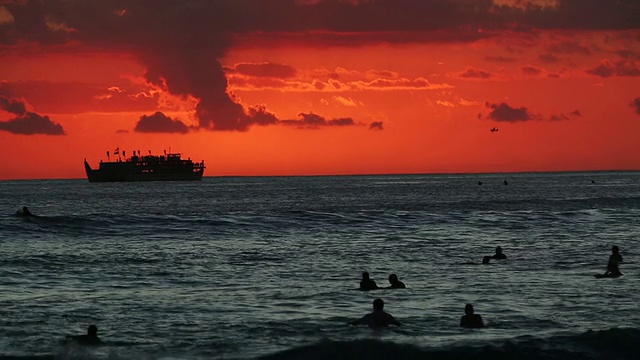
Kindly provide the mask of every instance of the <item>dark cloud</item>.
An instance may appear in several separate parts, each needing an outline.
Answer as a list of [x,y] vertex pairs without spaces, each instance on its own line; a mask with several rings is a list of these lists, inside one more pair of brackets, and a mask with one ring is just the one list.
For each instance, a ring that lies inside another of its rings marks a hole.
[[525,66],[524,66],[520,69],[522,70],[524,74],[533,76],[541,74],[542,70],[539,68],[529,65]]
[[631,104],[631,106],[635,108],[636,112],[636,113],[640,115],[640,97],[636,98],[635,98]]
[[583,55],[587,55],[591,54],[591,50],[587,47],[583,45],[576,42],[569,41],[565,41],[548,46],[547,49],[548,52],[554,54],[560,54]]
[[384,129],[382,121],[375,121],[377,122],[372,122],[369,127],[370,130],[382,130]]
[[514,108],[505,103],[493,104],[486,102],[485,107],[492,109],[487,116],[488,119],[496,121],[513,122],[536,120],[539,116],[530,113],[526,107]]
[[547,63],[556,63],[560,61],[560,58],[555,55],[548,53],[544,53],[546,54],[540,54],[539,57],[540,60]]
[[554,114],[549,117],[550,122],[551,121],[564,121],[582,117],[582,115],[580,111],[576,110],[566,114],[562,113],[563,114]]
[[239,63],[228,69],[228,72],[230,72],[249,76],[258,77],[290,78],[296,76],[297,70],[289,65],[270,63]]
[[15,134],[30,135],[44,134],[47,135],[65,135],[62,125],[52,122],[48,116],[41,116],[32,112],[26,112],[26,113],[18,117],[5,122],[0,122],[0,130],[4,130]]
[[476,68],[468,67],[464,72],[459,75],[460,77],[465,78],[487,79],[491,77],[491,75],[488,71],[481,69]]
[[65,135],[63,128],[60,124],[52,122],[48,116],[42,116],[33,112],[27,111],[25,103],[21,100],[0,95],[0,109],[18,116],[5,122],[0,122],[0,130],[8,131],[15,134],[30,135],[42,134],[49,135]]
[[519,28],[556,29],[591,30],[614,30],[639,28],[640,24],[637,21],[638,4],[636,0],[609,1],[605,0],[557,0],[555,6],[539,6],[532,2],[524,1],[518,1],[519,7],[501,6],[492,7],[494,22],[505,27],[509,24],[518,24]]
[[604,60],[597,66],[591,69],[586,70],[586,73],[593,75],[602,77],[621,76],[635,77],[640,76],[640,65],[636,61],[630,60],[621,60],[614,62],[608,60]]
[[134,129],[135,132],[150,133],[181,133],[183,134],[189,132],[189,127],[181,121],[177,119],[173,119],[160,112],[156,112],[150,116],[145,115],[141,116]]
[[25,103],[21,100],[7,97],[3,96],[0,96],[0,109],[16,115],[22,115],[27,112]]
[[627,59],[632,59],[639,60],[640,58],[640,53],[637,52],[629,49],[622,49],[615,52],[621,57]]
[[313,129],[322,127],[333,126],[351,126],[356,125],[355,121],[351,118],[339,118],[327,120],[327,119],[319,115],[312,113],[300,113],[298,116],[302,119],[298,120],[283,120],[279,122],[286,125],[294,125],[303,128],[309,128]]
[[[484,105],[491,110],[486,116],[487,119],[502,122],[523,122],[535,120],[561,121],[575,119],[583,116],[578,109],[568,113],[555,114],[547,117],[538,114],[532,113],[528,108],[524,107],[515,108],[505,103],[496,104],[487,102]],[[486,118],[480,113],[477,118],[481,119]]]
[[586,73],[597,76],[604,77],[610,77],[614,75],[615,73],[615,67],[608,61],[602,63],[594,68],[586,70]]

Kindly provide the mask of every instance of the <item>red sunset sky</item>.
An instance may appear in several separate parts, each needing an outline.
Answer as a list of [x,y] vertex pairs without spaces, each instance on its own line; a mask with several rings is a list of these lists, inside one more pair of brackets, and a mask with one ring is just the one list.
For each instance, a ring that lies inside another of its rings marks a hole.
[[208,165],[204,176],[429,173],[600,170],[640,170],[640,0],[627,0],[126,0],[0,0],[0,179],[84,178],[83,158],[95,167],[108,151],[177,152]]

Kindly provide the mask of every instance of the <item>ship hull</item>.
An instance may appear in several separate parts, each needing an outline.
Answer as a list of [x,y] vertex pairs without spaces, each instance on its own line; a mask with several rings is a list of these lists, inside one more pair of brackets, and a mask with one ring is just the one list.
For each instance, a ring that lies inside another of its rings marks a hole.
[[202,179],[204,168],[193,169],[191,168],[177,168],[155,169],[151,170],[125,164],[114,166],[105,166],[105,168],[96,169],[92,169],[86,160],[84,163],[87,177],[90,182],[127,182],[150,181],[197,181]]

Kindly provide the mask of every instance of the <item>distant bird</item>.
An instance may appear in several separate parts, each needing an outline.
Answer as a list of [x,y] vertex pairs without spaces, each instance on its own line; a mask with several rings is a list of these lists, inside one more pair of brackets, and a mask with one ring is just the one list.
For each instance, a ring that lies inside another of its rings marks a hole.
[[489,130],[492,132],[497,132],[499,129],[495,127],[494,127]]

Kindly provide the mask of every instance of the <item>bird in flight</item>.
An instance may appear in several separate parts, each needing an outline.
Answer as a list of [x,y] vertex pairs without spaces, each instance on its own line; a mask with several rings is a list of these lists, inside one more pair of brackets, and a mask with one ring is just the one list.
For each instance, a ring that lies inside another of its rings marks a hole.
[[495,127],[494,127],[489,130],[492,132],[497,132],[499,129]]

